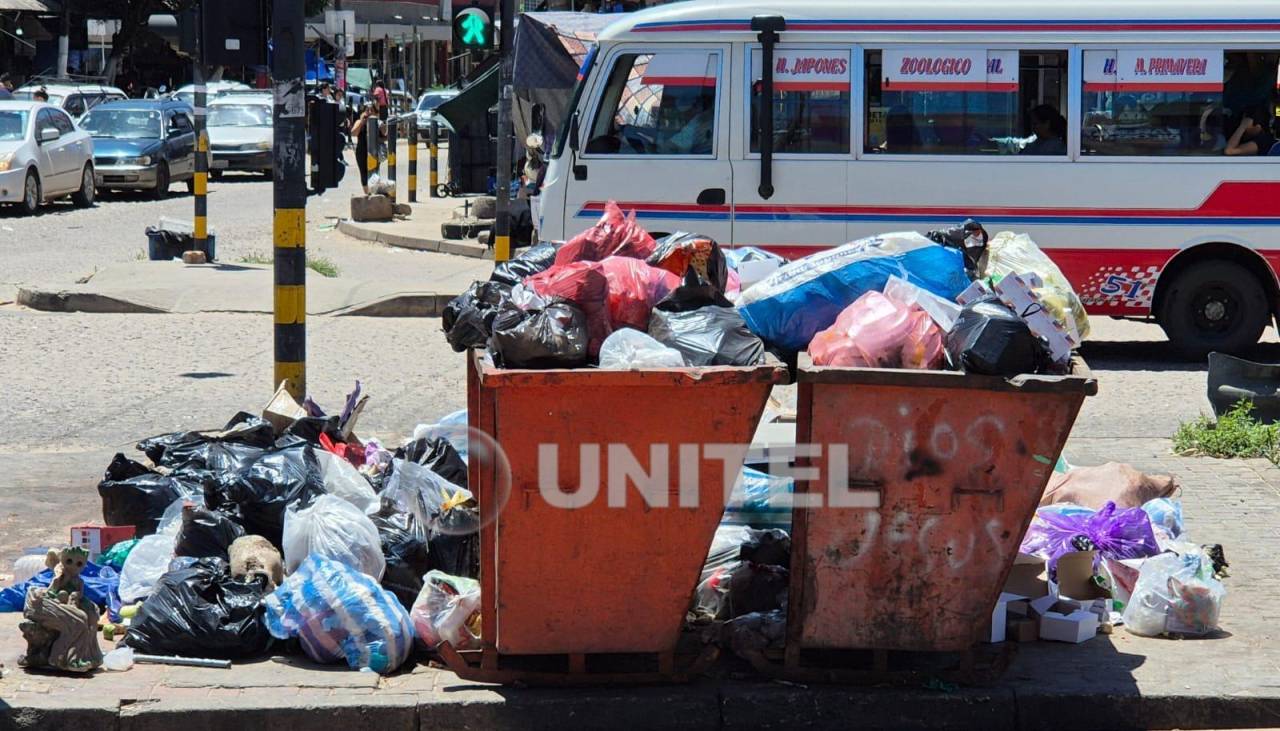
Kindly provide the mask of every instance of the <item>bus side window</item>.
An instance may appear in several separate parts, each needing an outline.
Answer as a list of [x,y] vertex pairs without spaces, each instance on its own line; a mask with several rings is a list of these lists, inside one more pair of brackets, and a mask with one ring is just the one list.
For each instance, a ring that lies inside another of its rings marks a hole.
[[714,152],[718,55],[712,52],[679,50],[654,54],[626,54],[618,57],[611,71],[583,153],[598,155],[709,155]]
[[1067,121],[1062,114],[1067,102],[1067,54],[1065,50],[1024,51],[965,47],[917,47],[865,52],[865,153],[945,155],[991,155],[1066,156]]
[[[1228,148],[1245,115],[1259,123],[1244,129],[1232,154],[1267,155],[1275,141],[1276,102],[1274,94],[1279,54],[1274,51],[1179,49],[1148,48],[1125,52],[1094,48],[1084,51],[1085,78],[1082,99],[1082,154],[1100,156],[1152,156],[1156,157],[1219,156],[1228,154]],[[1185,73],[1171,74],[1160,84],[1140,84],[1133,79],[1144,67],[1165,62],[1166,58],[1178,63],[1200,62]]]
[[[851,88],[851,59],[849,50],[831,49],[802,49],[783,47],[775,51],[771,133],[774,153],[827,154],[847,154],[850,149]],[[756,48],[751,51],[752,81],[750,152],[759,153],[759,130],[761,122],[761,50]]]

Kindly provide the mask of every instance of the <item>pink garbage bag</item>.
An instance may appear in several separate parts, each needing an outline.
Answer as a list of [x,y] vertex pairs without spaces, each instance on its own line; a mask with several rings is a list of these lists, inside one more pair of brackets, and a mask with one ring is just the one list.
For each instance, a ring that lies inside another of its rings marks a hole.
[[841,312],[831,327],[815,335],[808,349],[815,365],[858,367],[903,368],[925,369],[940,367],[943,362],[943,335],[926,312],[914,305],[908,306],[874,290],[864,294]]

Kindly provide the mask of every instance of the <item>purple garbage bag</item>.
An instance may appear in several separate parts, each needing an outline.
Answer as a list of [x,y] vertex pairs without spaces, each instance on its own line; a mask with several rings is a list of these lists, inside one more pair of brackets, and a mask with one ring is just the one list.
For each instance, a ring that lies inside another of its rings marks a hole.
[[1097,550],[1099,555],[1114,559],[1142,558],[1159,554],[1161,550],[1154,535],[1149,516],[1140,507],[1117,511],[1115,502],[1109,502],[1096,512],[1063,512],[1047,506],[1038,510],[1023,540],[1020,550],[1025,553],[1037,555],[1047,559],[1050,576],[1055,575],[1057,560],[1065,553],[1083,550]]

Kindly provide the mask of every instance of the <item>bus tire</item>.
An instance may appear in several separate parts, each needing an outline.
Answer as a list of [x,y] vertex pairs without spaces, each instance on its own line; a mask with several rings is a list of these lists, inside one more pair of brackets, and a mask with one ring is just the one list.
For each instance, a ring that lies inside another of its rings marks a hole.
[[1210,352],[1239,353],[1246,351],[1257,343],[1271,318],[1272,309],[1265,288],[1250,269],[1236,262],[1221,260],[1209,260],[1191,265],[1177,274],[1162,298],[1158,321],[1177,351],[1188,359],[1201,360]]

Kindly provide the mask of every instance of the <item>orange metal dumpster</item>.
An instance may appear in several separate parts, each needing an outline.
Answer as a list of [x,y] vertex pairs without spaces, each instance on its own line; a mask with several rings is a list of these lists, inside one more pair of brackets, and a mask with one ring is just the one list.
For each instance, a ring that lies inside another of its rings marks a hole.
[[824,504],[794,511],[786,667],[800,667],[805,650],[856,649],[927,651],[956,651],[971,648],[984,628],[1085,396],[1095,394],[1098,386],[1083,361],[1076,359],[1068,376],[1021,376],[1010,380],[955,372],[815,367],[803,353],[798,370],[797,443],[815,445],[822,453],[807,462],[817,469],[815,479],[796,481],[797,507],[805,493],[821,495]]
[[[470,426],[493,437],[511,468],[509,500],[481,529],[482,648],[479,661],[442,647],[442,653],[459,676],[479,680],[536,682],[546,676],[519,669],[523,656],[563,656],[563,663],[539,666],[586,681],[596,657],[610,653],[652,653],[652,679],[676,678],[674,655],[682,623],[725,504],[725,460],[708,455],[706,445],[749,445],[773,384],[787,380],[787,369],[775,361],[756,367],[717,367],[636,371],[582,370],[508,370],[495,368],[476,350],[469,357],[468,392]],[[495,470],[473,461],[468,479],[487,519],[500,495]],[[548,502],[548,490],[570,495],[597,485],[599,493],[587,504],[571,509]],[[729,472],[731,481],[742,463],[740,454]],[[648,498],[643,498],[637,480],[646,484]]]

